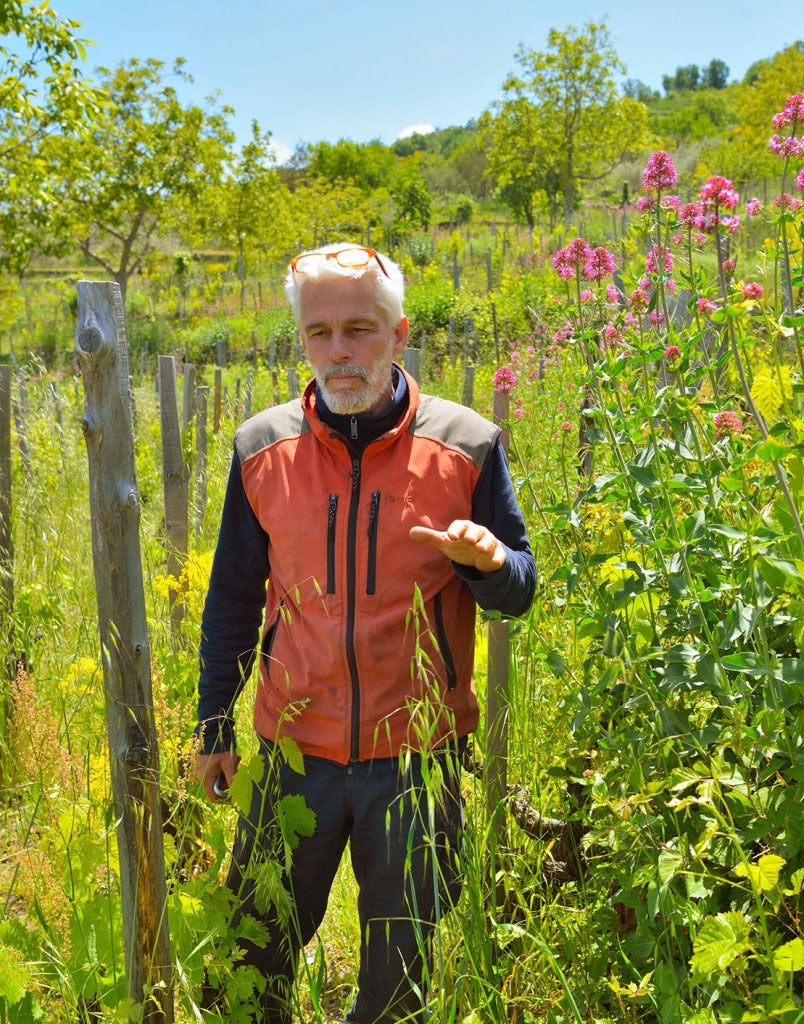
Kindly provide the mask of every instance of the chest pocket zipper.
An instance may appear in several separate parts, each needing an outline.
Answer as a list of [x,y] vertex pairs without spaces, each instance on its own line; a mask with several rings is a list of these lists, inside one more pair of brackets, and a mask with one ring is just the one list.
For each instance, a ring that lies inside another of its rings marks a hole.
[[368,539],[368,557],[366,591],[368,595],[376,594],[376,570],[378,526],[380,495],[380,491],[375,489],[372,493],[369,514],[369,520],[367,533]]
[[335,594],[335,557],[336,523],[338,499],[338,495],[334,493],[329,495],[327,533],[327,594]]

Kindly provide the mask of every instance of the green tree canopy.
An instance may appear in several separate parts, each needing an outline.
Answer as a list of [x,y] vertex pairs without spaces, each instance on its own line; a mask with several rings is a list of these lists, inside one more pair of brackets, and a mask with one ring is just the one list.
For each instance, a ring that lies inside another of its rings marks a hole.
[[367,143],[356,143],[349,139],[341,139],[335,143],[320,142],[309,147],[308,172],[334,182],[351,183],[366,191],[390,186],[395,175],[397,162],[394,152],[378,140],[373,140]]
[[89,117],[96,115],[103,101],[103,92],[81,74],[79,65],[86,55],[84,42],[76,36],[79,22],[61,18],[45,3],[36,5],[18,0],[1,0],[0,5],[0,266],[21,274],[34,251],[61,253],[63,240],[51,227],[54,209],[50,192],[51,167],[40,151],[43,140],[53,134],[73,131]]
[[[122,62],[114,71],[101,71],[110,102],[76,138],[54,140],[53,162],[59,171],[62,207],[68,212],[72,233],[82,252],[114,277],[124,296],[129,279],[142,267],[158,240],[180,223],[187,207],[198,199],[211,183],[220,181],[234,139],[227,120],[231,111],[212,98],[204,106],[180,101],[175,85],[167,84],[162,61],[153,60]],[[171,72],[176,79],[191,81],[179,59]]]
[[605,24],[588,23],[582,30],[571,27],[564,32],[550,30],[547,51],[541,52],[520,47],[516,57],[522,72],[510,76],[502,87],[508,98],[496,104],[487,123],[490,168],[505,191],[515,189],[524,212],[530,190],[530,203],[539,190],[547,192],[554,181],[563,196],[564,218],[567,224],[574,210],[579,183],[600,178],[627,152],[648,144],[647,109],[640,101],[619,94],[614,75],[626,70],[613,48]]
[[277,171],[270,144],[271,132],[262,130],[254,120],[250,139],[231,158],[222,180],[211,184],[197,202],[192,203],[189,220],[184,227],[184,235],[202,243],[214,242],[237,253],[237,270],[241,288],[241,310],[245,299],[245,283],[248,263],[260,257],[271,260],[284,258],[293,240],[293,230],[290,219],[288,190]]

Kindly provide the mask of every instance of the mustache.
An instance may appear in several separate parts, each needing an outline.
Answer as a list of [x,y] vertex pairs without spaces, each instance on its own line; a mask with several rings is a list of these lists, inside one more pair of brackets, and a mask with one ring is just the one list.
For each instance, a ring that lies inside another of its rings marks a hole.
[[365,383],[369,383],[369,376],[367,371],[363,367],[350,364],[343,364],[327,367],[323,372],[321,376],[326,384],[332,377],[353,376],[361,379]]

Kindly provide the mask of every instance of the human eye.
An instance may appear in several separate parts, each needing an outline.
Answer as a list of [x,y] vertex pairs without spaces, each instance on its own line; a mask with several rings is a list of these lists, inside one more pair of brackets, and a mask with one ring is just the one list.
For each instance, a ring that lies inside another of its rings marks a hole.
[[376,329],[376,326],[370,321],[362,321],[351,324],[349,330],[356,335],[364,335],[370,333]]

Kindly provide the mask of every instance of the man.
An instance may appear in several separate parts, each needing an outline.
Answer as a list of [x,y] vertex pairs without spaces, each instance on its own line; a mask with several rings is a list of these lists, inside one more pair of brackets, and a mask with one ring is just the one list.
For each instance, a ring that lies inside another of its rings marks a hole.
[[[268,979],[263,1003],[265,1022],[290,1022],[292,985],[299,953],[322,921],[332,881],[348,842],[357,883],[361,941],[357,996],[347,1019],[358,1024],[383,1024],[421,1013],[431,934],[440,914],[458,895],[462,814],[457,757],[476,726],[479,714],[471,683],[476,604],[514,617],[528,610],[535,589],[536,570],[496,427],[462,406],[424,394],[396,363],[408,339],[400,268],[370,248],[341,244],[303,253],[291,262],[285,286],[315,376],[298,400],[257,413],[239,429],[202,624],[199,724],[203,747],[196,768],[209,800],[223,799],[238,767],[232,723],[234,701],[258,656],[260,675],[253,718],[266,768],[247,815],[239,818],[228,885],[238,894],[240,909],[266,924],[267,941],[248,943],[246,959]],[[301,796],[316,816],[312,835],[287,839],[283,799]],[[277,865],[291,862],[283,880],[293,912],[270,889]]]

